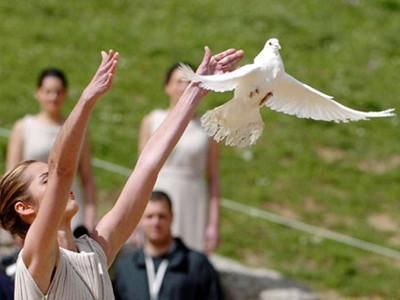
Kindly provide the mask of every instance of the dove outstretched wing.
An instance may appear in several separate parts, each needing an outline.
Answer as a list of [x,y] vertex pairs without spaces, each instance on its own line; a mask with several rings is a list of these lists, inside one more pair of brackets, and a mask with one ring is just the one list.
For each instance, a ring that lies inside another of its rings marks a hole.
[[211,90],[218,92],[222,92],[234,90],[238,86],[240,79],[260,69],[260,67],[254,64],[249,64],[241,67],[231,72],[221,74],[211,75],[200,75],[196,74],[193,70],[186,66],[182,64],[180,69],[183,73],[185,78],[189,81],[198,82],[200,86],[206,89]]
[[392,116],[394,109],[390,109],[379,112],[364,112],[355,110],[347,107],[333,100],[333,97],[327,95],[299,81],[288,74],[284,73],[278,79],[277,77],[272,86],[272,97],[268,98],[265,105],[273,110],[302,118],[310,118],[316,120],[343,122],[362,120],[374,117],[381,117]]

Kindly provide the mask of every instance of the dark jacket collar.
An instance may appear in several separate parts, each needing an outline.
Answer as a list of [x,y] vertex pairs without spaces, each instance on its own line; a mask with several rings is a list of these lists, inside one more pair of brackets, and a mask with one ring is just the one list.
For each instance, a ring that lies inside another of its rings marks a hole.
[[[188,259],[187,257],[189,250],[186,246],[181,240],[180,238],[174,238],[174,244],[170,252],[164,255],[169,261],[168,269],[172,269],[176,270],[181,269],[187,269],[188,265]],[[145,268],[145,257],[144,252],[142,247],[141,249],[135,252],[133,256],[133,259],[138,267],[139,268]]]

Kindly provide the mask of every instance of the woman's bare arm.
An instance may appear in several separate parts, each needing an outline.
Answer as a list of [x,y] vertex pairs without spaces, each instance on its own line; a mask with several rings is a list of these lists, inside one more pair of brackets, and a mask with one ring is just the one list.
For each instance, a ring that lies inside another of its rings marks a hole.
[[138,153],[141,153],[146,143],[147,143],[151,136],[150,126],[150,122],[151,114],[148,114],[143,120],[140,126],[139,135],[139,139],[138,146],[139,144],[138,151],[139,149]]
[[17,121],[13,127],[8,143],[7,151],[6,168],[8,170],[12,169],[14,167],[20,162],[22,161],[23,155],[23,119]]
[[209,146],[208,151],[207,171],[208,179],[209,207],[208,223],[205,234],[205,249],[207,253],[211,253],[217,248],[219,241],[219,231],[220,191],[219,168],[219,151],[218,144],[210,138]]
[[94,175],[93,177],[91,162],[90,146],[89,145],[88,136],[86,136],[83,143],[81,153],[79,165],[79,173],[82,183],[82,187],[84,194],[84,201],[85,210],[84,208],[85,216],[85,225],[90,232],[94,229],[96,221],[96,193]]
[[[130,235],[140,219],[142,215],[155,182],[159,171],[191,119],[200,99],[207,93],[197,85],[190,83],[178,102],[168,115],[161,125],[150,138],[144,147],[140,155],[136,165],[132,173],[124,187],[114,207],[101,220],[97,226],[93,237],[101,244],[107,256],[109,265],[111,264],[117,252]],[[197,72],[201,74],[208,74],[213,73],[220,68],[223,68],[215,58],[211,56],[210,50],[207,47],[205,53],[202,63]],[[228,65],[235,63],[242,58],[244,52],[230,49],[218,56]]]
[[107,54],[102,52],[103,59],[97,71],[92,80],[83,92],[80,98],[62,127],[58,135],[50,153],[48,163],[48,181],[42,200],[40,198],[39,209],[35,218],[29,229],[24,242],[24,246],[22,255],[25,263],[36,283],[43,292],[46,292],[49,286],[52,271],[56,263],[59,252],[57,240],[57,232],[64,214],[65,209],[73,178],[76,171],[81,145],[91,112],[96,102],[111,86],[116,64],[118,58],[118,54],[111,51]]

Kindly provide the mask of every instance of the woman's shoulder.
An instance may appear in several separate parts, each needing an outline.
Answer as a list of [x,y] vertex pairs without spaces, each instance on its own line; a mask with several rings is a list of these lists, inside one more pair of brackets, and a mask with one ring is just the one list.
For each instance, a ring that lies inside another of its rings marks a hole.
[[94,239],[89,236],[85,234],[75,240],[75,242],[80,252],[84,251],[85,252],[93,252],[100,256],[102,260],[107,261],[105,252],[101,245]]
[[19,129],[23,128],[26,124],[31,122],[34,121],[35,117],[35,116],[28,114],[19,119],[15,121],[13,128],[14,129]]
[[167,110],[163,109],[156,109],[152,111],[144,118],[153,119],[157,119],[161,117],[165,117],[167,114]]
[[162,109],[156,109],[152,111],[145,116],[142,121],[142,126],[143,126],[150,129],[156,129],[153,127],[158,127],[158,126],[165,118],[167,114],[167,111]]
[[16,121],[15,122],[12,128],[12,133],[15,134],[22,134],[27,127],[28,129],[33,121],[34,116],[30,115],[27,115],[21,118]]

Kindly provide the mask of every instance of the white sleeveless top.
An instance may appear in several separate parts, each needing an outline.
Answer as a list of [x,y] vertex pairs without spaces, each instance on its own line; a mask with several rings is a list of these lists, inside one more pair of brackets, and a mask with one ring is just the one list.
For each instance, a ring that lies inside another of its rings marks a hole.
[[[23,160],[35,160],[47,163],[50,152],[58,133],[61,129],[61,125],[54,125],[46,123],[40,120],[36,116],[28,115],[23,118]],[[80,208],[78,212],[72,220],[72,228],[74,229],[80,225],[84,225],[84,196],[78,179],[75,175],[71,189]]]
[[[209,137],[201,126],[199,118],[194,118],[189,123],[184,133],[166,161],[159,173],[154,189],[164,191],[170,196],[173,203],[174,219],[173,218],[172,231],[175,236],[179,236],[189,247],[199,251],[204,251],[204,239],[206,226],[208,222],[209,194],[208,185],[205,177],[207,168],[208,158]],[[159,127],[166,117],[168,112],[164,110],[155,110],[149,116],[149,127],[151,134]]]
[[105,253],[99,244],[88,236],[85,235],[75,240],[79,252],[75,252],[60,248],[60,256],[56,270],[48,291],[47,296],[41,292],[24,263],[21,255],[22,249],[17,261],[15,283],[15,300],[41,300],[45,299],[52,300],[115,300],[111,283],[108,273]]

